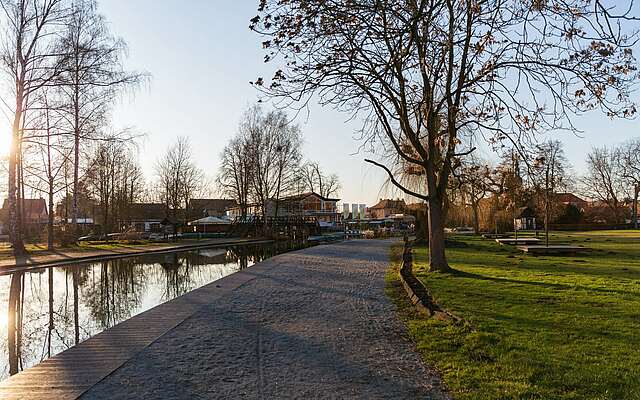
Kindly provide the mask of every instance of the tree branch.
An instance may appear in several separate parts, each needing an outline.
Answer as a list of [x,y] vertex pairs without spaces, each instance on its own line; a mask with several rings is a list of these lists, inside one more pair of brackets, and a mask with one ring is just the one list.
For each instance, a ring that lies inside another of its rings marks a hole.
[[391,182],[405,193],[410,195],[421,199],[427,201],[429,200],[429,196],[426,196],[410,190],[401,185],[395,178],[390,170],[385,166],[381,164],[369,159],[365,159],[364,162],[370,163],[383,169],[387,172],[388,175]]

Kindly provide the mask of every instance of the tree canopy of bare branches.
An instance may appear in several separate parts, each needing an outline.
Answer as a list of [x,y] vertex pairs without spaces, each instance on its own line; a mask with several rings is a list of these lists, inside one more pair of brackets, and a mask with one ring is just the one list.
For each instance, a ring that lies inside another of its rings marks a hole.
[[0,5],[3,11],[2,21],[5,28],[1,60],[4,71],[14,89],[14,101],[12,105],[12,137],[9,158],[8,185],[9,231],[14,251],[18,255],[24,252],[23,234],[19,204],[20,170],[23,132],[25,127],[25,114],[29,108],[29,99],[36,95],[39,90],[52,84],[60,72],[58,57],[55,41],[51,40],[58,32],[67,15],[65,0],[1,0]]
[[326,198],[337,195],[341,188],[341,185],[337,174],[328,174],[324,172],[318,162],[307,161],[300,167],[298,180],[299,178],[302,191],[314,192]]
[[622,178],[626,185],[630,187],[632,195],[632,224],[636,230],[638,227],[638,199],[640,195],[640,139],[634,138],[620,145],[617,151],[618,156],[617,158],[620,165],[620,173]]
[[[148,77],[142,73],[125,71],[123,64],[127,49],[126,44],[123,40],[112,35],[103,16],[97,12],[97,4],[95,0],[79,0],[72,3],[66,27],[59,44],[62,57],[61,61],[62,71],[57,86],[61,94],[61,106],[67,123],[74,139],[74,150],[73,195],[77,199],[80,163],[81,145],[88,139],[100,140],[107,138],[102,134],[104,126],[108,124],[108,116],[111,106],[122,90],[135,88]],[[72,222],[77,232],[78,200],[74,198],[72,208]]]
[[167,213],[167,217],[172,217],[174,223],[179,222],[180,217],[180,210],[184,210],[184,223],[189,214],[188,209],[190,200],[199,195],[204,188],[206,181],[203,172],[197,167],[193,161],[191,145],[188,137],[179,137],[177,140],[156,163],[155,171],[159,181],[160,196],[166,208]]
[[[425,192],[411,194],[429,202],[430,266],[433,271],[449,270],[444,250],[443,201],[455,159],[471,152],[473,141],[485,138],[494,145],[509,142],[516,146],[531,140],[540,130],[573,129],[571,116],[598,109],[611,116],[632,117],[636,110],[629,97],[631,87],[637,77],[635,60],[630,49],[637,37],[628,8],[598,0],[527,1],[513,0],[429,0],[394,1],[390,0],[336,1],[262,0],[250,26],[262,35],[266,61],[277,59],[281,67],[268,82],[260,76],[254,83],[268,95],[285,101],[306,103],[312,98],[364,118],[363,135],[369,143],[382,142],[394,149],[397,157],[424,170]],[[407,192],[396,178],[391,181]],[[391,174],[390,169],[372,160]]]
[[624,197],[624,181],[622,177],[620,165],[617,153],[615,149],[606,147],[594,148],[587,156],[587,171],[582,181],[586,194],[593,199],[602,203],[609,208],[614,216],[615,223],[620,223],[623,217],[621,208]]

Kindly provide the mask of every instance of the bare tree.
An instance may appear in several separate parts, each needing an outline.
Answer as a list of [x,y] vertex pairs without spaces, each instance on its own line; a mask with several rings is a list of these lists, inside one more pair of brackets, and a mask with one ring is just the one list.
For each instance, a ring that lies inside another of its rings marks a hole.
[[616,223],[621,222],[621,200],[624,195],[624,181],[618,160],[618,156],[615,150],[605,147],[600,148],[593,148],[591,152],[587,155],[587,172],[582,181],[585,192],[589,197],[600,201],[606,205],[610,210]]
[[636,138],[623,143],[617,150],[617,158],[620,164],[620,173],[626,185],[630,186],[632,194],[632,222],[635,229],[638,229],[638,199],[640,195],[640,139]]
[[249,108],[244,114],[240,123],[238,132],[224,148],[221,154],[221,164],[216,181],[224,195],[237,201],[242,217],[246,217],[251,192],[253,177],[253,155],[251,152],[249,140],[252,125],[250,121],[254,118]]
[[295,186],[296,180],[296,176],[302,157],[301,149],[302,145],[302,140],[300,130],[297,125],[291,125],[286,119],[286,115],[282,113],[270,113],[267,117],[267,122],[271,117],[275,120],[267,123],[267,127],[271,124],[275,129],[275,134],[272,138],[275,146],[275,165],[274,165],[276,181],[275,192],[275,216],[278,216],[280,199],[284,194],[292,192]]
[[573,129],[570,116],[598,108],[609,115],[627,117],[636,113],[629,99],[629,89],[636,77],[636,67],[631,48],[638,34],[626,26],[634,23],[627,6],[604,6],[600,1],[567,0],[560,2],[505,0],[476,1],[472,0],[393,1],[385,0],[352,2],[285,0],[265,0],[260,2],[257,16],[251,20],[251,28],[265,36],[263,47],[267,49],[266,62],[276,58],[284,67],[276,71],[270,83],[259,77],[255,82],[268,96],[304,104],[313,98],[364,118],[363,138],[370,144],[385,143],[395,150],[397,157],[424,170],[425,191],[418,193],[402,185],[388,167],[374,160],[368,161],[386,170],[392,182],[406,193],[428,202],[429,218],[430,270],[449,271],[444,246],[444,198],[455,159],[471,152],[473,139],[487,138],[492,143],[510,142],[518,147],[542,130]]
[[320,167],[319,163],[308,161],[301,166],[299,172],[299,177],[302,189],[316,193],[323,197],[327,198],[335,195],[340,191],[341,187],[337,174],[331,174],[327,175]]
[[2,66],[15,89],[14,96],[14,106],[12,110],[12,138],[9,159],[8,184],[9,230],[15,255],[24,253],[23,230],[19,208],[19,199],[21,152],[25,115],[28,110],[30,96],[35,96],[39,90],[51,84],[59,74],[59,55],[52,39],[55,32],[59,30],[59,24],[68,16],[64,0],[1,0],[0,5],[3,11],[4,24],[6,28],[1,57]]
[[66,118],[74,139],[74,155],[72,193],[73,197],[72,214],[73,229],[77,232],[79,178],[81,157],[81,144],[88,139],[100,139],[99,134],[107,123],[108,114],[113,103],[123,89],[134,88],[147,78],[146,74],[125,71],[123,63],[126,53],[126,44],[123,40],[112,35],[103,16],[97,12],[97,4],[95,0],[78,0],[73,2],[71,13],[65,32],[60,41],[60,50],[64,58],[64,71],[59,82],[66,106]]
[[105,234],[115,231],[119,231],[123,228],[122,223],[128,220],[128,212],[130,205],[136,202],[142,194],[144,183],[141,170],[136,159],[133,145],[127,142],[116,140],[97,141],[89,164],[90,166],[86,174],[85,180],[88,190],[94,194],[98,201],[101,214],[101,223]]
[[491,188],[491,169],[488,163],[476,157],[471,157],[463,161],[458,167],[453,169],[453,185],[458,189],[465,204],[471,207],[473,215],[473,225],[475,233],[479,235],[480,229],[480,219],[479,212],[481,199],[485,199]]
[[172,145],[162,157],[156,162],[156,174],[159,180],[159,185],[161,189],[161,198],[165,205],[167,212],[167,216],[172,216],[175,224],[177,223],[180,215],[178,214],[180,209],[185,209],[185,219],[188,215],[188,209],[189,203],[194,194],[202,190],[204,182],[202,171],[193,163],[191,147],[189,140],[185,137],[179,137],[174,145]]
[[24,165],[23,169],[26,176],[23,180],[25,185],[46,194],[48,206],[47,241],[48,250],[52,250],[54,246],[54,211],[55,196],[66,188],[64,177],[65,165],[71,157],[72,147],[66,134],[60,129],[60,115],[50,102],[47,89],[38,95],[39,107],[35,113],[37,120],[28,136],[23,136],[23,160],[29,153],[30,148],[33,152],[32,162]]
[[281,195],[289,193],[294,189],[297,182],[297,173],[301,159],[302,138],[299,127],[290,123],[285,112],[278,110],[273,110],[265,113],[260,106],[253,106],[248,113],[248,118],[245,118],[248,144],[253,163],[252,168],[252,192],[254,200],[258,204],[263,215],[267,214],[267,203],[271,200],[275,201],[275,215],[278,214]]
[[568,164],[561,142],[556,140],[550,140],[537,145],[537,155],[533,165],[533,179],[537,188],[541,188],[543,192],[544,204],[544,216],[546,246],[549,247],[549,225],[551,217],[551,202],[555,196],[558,189],[563,188],[566,183],[566,175]]

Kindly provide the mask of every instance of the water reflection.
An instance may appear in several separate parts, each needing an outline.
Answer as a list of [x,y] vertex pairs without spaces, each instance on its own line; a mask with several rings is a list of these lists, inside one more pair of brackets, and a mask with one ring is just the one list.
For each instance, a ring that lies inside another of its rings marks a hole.
[[224,249],[214,248],[189,252],[169,253],[106,261],[91,264],[49,268],[0,276],[0,380],[38,363],[116,324],[155,306],[277,254],[295,247],[288,243],[274,245],[257,245],[236,247]]

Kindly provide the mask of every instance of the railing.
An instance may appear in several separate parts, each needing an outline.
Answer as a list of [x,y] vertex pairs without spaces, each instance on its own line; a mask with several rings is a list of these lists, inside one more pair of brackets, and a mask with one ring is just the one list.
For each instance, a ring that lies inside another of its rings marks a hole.
[[269,225],[302,225],[317,224],[318,222],[316,217],[308,216],[285,216],[273,217],[269,216],[265,217],[261,216],[247,216],[243,217],[235,217],[233,224]]

